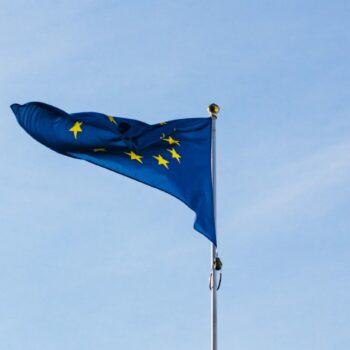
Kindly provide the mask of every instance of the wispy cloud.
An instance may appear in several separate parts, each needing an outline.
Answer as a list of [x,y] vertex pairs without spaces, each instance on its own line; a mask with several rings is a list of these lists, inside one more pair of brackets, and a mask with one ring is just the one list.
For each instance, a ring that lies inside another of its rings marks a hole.
[[264,226],[288,217],[288,213],[300,213],[301,211],[316,212],[322,212],[337,201],[338,192],[335,193],[335,189],[346,182],[350,182],[350,142],[336,144],[307,156],[297,161],[285,164],[271,172],[269,177],[262,183],[253,197],[231,217],[231,224],[235,227],[244,227],[249,230]]

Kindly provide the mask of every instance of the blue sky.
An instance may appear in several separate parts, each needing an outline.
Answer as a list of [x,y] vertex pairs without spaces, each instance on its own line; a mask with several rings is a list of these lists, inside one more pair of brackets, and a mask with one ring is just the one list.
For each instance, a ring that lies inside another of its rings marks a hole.
[[153,123],[169,119],[206,115],[206,105],[216,101],[222,108],[218,121],[218,246],[224,265],[224,280],[219,295],[219,349],[348,350],[350,346],[349,259],[350,195],[350,68],[350,3],[346,1],[146,1],[2,1],[0,15],[0,128],[1,170],[0,205],[0,345],[5,350],[112,349],[197,349],[210,348],[209,241],[192,229],[194,215],[186,206],[168,195],[93,165],[58,155],[31,139],[17,124],[8,106],[15,102],[44,101],[70,112],[93,111],[134,118]]

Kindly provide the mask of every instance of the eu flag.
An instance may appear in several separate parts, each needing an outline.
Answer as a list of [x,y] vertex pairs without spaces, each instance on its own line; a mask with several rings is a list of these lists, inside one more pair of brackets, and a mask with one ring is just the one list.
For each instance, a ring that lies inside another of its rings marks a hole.
[[136,120],[92,112],[74,113],[70,114],[50,105],[38,102],[31,102],[23,105],[13,104],[11,107],[20,125],[36,140],[55,151],[64,155],[84,160],[108,169],[169,193],[183,202],[196,213],[194,228],[205,236],[216,245],[216,240],[211,171],[211,118],[193,118],[173,120],[152,125]]

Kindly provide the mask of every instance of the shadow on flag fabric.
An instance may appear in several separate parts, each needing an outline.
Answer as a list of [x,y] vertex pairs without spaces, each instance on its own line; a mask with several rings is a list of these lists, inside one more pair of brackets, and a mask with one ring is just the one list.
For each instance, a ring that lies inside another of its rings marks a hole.
[[211,131],[212,125],[211,118],[191,118],[174,120],[151,125],[140,121],[92,112],[75,113],[69,114],[55,107],[39,102],[31,102],[23,105],[16,104],[10,105],[20,125],[35,139],[44,145],[61,154],[75,158],[82,159],[131,178],[168,193],[182,201],[196,213],[194,228],[205,236],[216,245],[211,170]]

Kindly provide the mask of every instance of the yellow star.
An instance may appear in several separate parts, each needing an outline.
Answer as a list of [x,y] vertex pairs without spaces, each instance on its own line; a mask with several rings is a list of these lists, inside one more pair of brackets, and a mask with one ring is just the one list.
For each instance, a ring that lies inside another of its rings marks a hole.
[[104,148],[94,148],[93,151],[96,152],[106,152],[106,149]]
[[132,151],[128,152],[123,152],[128,155],[129,155],[131,160],[135,160],[142,164],[143,163],[141,159],[144,157],[139,155],[138,155]]
[[115,124],[116,126],[118,124],[113,116],[107,115],[108,118],[110,122]]
[[178,140],[173,139],[170,135],[168,138],[162,138],[163,140],[168,142],[170,144],[168,145],[172,145],[174,144],[180,146],[180,141]]
[[171,153],[172,157],[173,158],[175,158],[180,164],[180,161],[181,155],[177,153],[175,149],[173,148],[171,149],[167,149],[167,151]]
[[76,121],[72,128],[68,130],[70,131],[74,134],[74,138],[77,139],[77,136],[78,132],[82,132],[81,125],[84,123],[82,122]]
[[157,156],[153,156],[153,159],[154,157],[157,161],[158,159],[158,165],[162,165],[167,169],[169,169],[168,164],[170,162],[165,159],[160,155]]

